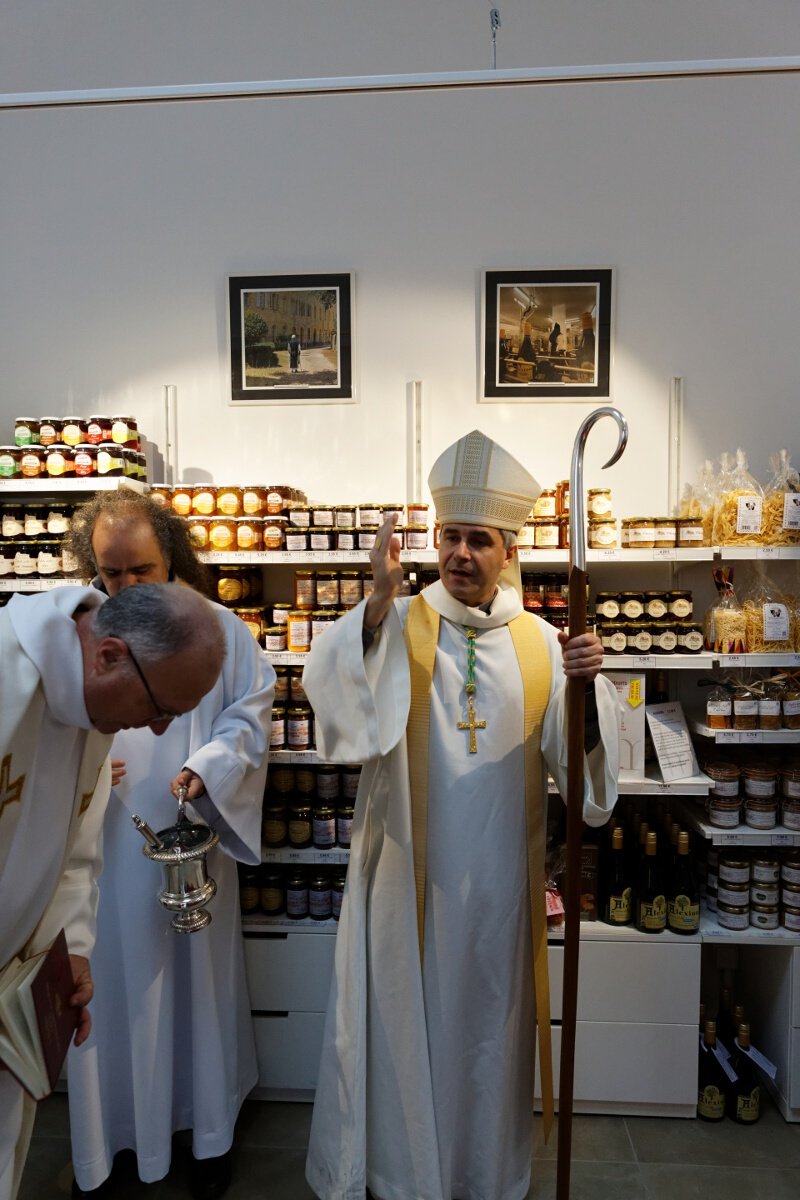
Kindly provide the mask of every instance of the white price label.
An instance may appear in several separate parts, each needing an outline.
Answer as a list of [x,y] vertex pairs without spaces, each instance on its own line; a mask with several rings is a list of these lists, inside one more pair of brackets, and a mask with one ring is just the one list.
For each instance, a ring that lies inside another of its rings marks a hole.
[[289,850],[286,856],[287,861],[292,862],[303,862],[303,855],[302,851],[296,850]]
[[781,557],[779,547],[771,546],[756,547],[755,557],[758,559],[773,559]]
[[730,654],[726,655],[720,655],[720,665],[726,667],[744,667],[746,664],[746,655],[742,654]]
[[675,560],[677,556],[676,548],[666,547],[655,548],[653,552],[653,560]]
[[771,845],[776,846],[790,846],[794,844],[794,838],[792,834],[784,833],[782,834],[773,834],[771,837]]
[[784,502],[783,525],[783,529],[800,529],[800,493],[796,492],[784,493]]
[[716,844],[729,845],[739,845],[739,835],[735,833],[722,833],[714,836],[714,841]]
[[657,664],[655,655],[633,655],[633,666],[639,668],[655,668]]
[[280,856],[278,852],[274,850],[266,850],[262,852],[262,862],[276,862],[280,860]]
[[730,744],[734,743],[738,744],[741,735],[738,732],[730,730],[721,730],[716,732],[715,741],[719,744]]
[[740,743],[745,744],[759,744],[763,742],[763,735],[761,731],[742,731],[739,736]]
[[763,504],[762,497],[754,494],[750,494],[738,497],[737,508],[737,521],[736,530],[737,534],[760,533],[762,524],[762,510]]
[[615,560],[619,558],[619,551],[615,549],[601,549],[596,552],[599,558],[603,560]]

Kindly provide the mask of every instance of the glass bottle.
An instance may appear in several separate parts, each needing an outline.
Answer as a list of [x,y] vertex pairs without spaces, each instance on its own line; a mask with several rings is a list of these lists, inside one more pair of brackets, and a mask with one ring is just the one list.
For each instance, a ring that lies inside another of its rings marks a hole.
[[692,934],[699,931],[700,919],[700,900],[699,891],[689,855],[689,835],[685,830],[678,833],[677,852],[672,879],[667,901],[667,924],[671,931],[683,934]]
[[706,1020],[703,1039],[700,1043],[698,1067],[698,1091],[697,1114],[701,1119],[709,1121],[722,1121],[725,1115],[728,1084],[728,1078],[714,1052],[716,1045],[716,1023],[712,1020]]
[[741,1023],[738,1027],[738,1034],[730,1064],[737,1077],[736,1083],[729,1084],[727,1106],[728,1115],[738,1123],[746,1125],[754,1124],[760,1117],[761,1088],[755,1068],[749,1056],[750,1040],[750,1027],[748,1023]]
[[644,854],[640,863],[637,891],[636,910],[637,915],[636,926],[641,932],[660,933],[666,927],[666,899],[664,893],[660,867],[657,856],[657,834],[652,831],[647,831]]
[[633,919],[631,880],[628,874],[624,850],[624,836],[622,827],[618,826],[613,830],[611,848],[609,854],[608,883],[604,906],[603,920],[612,925],[629,925]]

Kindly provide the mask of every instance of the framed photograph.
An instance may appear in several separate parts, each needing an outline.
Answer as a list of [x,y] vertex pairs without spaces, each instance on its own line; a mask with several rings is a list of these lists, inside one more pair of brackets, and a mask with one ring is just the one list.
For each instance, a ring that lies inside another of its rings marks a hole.
[[485,271],[484,276],[482,346],[482,400],[489,402],[511,401],[591,399],[609,398],[611,345],[611,315],[612,269],[587,269]]
[[229,277],[229,313],[231,372],[231,405],[353,402],[354,398],[352,356],[352,273]]

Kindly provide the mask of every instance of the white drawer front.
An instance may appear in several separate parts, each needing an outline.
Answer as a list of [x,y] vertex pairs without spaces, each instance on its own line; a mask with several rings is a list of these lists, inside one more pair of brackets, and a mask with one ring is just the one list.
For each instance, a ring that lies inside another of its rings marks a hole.
[[336,940],[333,934],[289,934],[281,936],[244,935],[245,962],[251,1006],[255,1010],[325,1013],[327,1006],[333,967]]
[[322,1044],[325,1016],[320,1013],[290,1013],[285,1016],[257,1016],[253,1018],[259,1076],[258,1085],[265,1088],[312,1090],[316,1088]]
[[[575,1101],[627,1104],[695,1104],[697,1095],[698,1032],[696,1026],[637,1024],[609,1024],[597,1022],[578,1022],[576,1027],[574,1097]],[[554,1088],[557,1097],[561,1038],[561,1028],[553,1028]],[[536,1097],[541,1095],[537,1060]]]
[[[577,1014],[579,1021],[632,1022],[647,1024],[697,1024],[699,1006],[701,946],[699,940],[687,945],[671,942],[661,942],[656,935],[652,942],[582,942],[579,955],[579,984]],[[561,1018],[563,963],[563,947],[549,946],[551,1014],[554,1021]]]

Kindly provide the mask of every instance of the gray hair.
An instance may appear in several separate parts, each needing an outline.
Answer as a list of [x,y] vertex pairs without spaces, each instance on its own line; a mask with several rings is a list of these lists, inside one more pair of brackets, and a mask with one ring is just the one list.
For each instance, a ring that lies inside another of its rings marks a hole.
[[504,549],[507,551],[516,546],[518,537],[517,533],[512,530],[498,530],[503,540]]
[[116,637],[126,642],[140,662],[157,663],[193,646],[200,647],[211,663],[216,660],[221,665],[225,655],[225,640],[221,625],[210,603],[191,589],[177,584],[139,584],[124,589],[106,601],[95,613],[94,631],[98,637]]

